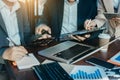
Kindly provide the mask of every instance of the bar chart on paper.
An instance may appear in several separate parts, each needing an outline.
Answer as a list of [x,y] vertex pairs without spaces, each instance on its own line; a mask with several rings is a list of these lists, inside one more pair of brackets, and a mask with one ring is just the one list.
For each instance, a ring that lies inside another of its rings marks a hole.
[[73,70],[71,72],[70,76],[75,80],[109,80],[104,71],[104,70],[97,67],[91,66],[75,66]]

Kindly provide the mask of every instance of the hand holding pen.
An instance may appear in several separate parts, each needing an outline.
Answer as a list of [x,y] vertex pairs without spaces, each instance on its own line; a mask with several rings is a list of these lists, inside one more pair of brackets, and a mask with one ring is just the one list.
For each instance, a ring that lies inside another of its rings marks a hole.
[[94,30],[95,26],[97,25],[93,20],[89,19],[90,20],[86,20],[84,24],[85,29],[91,31],[89,30]]
[[23,46],[19,46],[14,43],[15,42],[11,40],[13,39],[7,38],[8,41],[14,44],[14,46],[7,48],[4,52],[2,56],[3,58],[11,61],[16,61],[22,59],[28,52]]

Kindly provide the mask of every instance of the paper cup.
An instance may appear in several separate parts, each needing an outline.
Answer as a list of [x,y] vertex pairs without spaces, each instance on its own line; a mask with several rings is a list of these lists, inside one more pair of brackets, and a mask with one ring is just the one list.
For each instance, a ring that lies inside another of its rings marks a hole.
[[[107,49],[109,47],[105,44],[107,44],[108,43],[110,39],[110,35],[108,34],[102,33],[98,36],[99,38],[99,47],[100,47],[104,46],[104,47],[103,48],[103,49]],[[104,45],[105,45],[107,46],[105,46]]]

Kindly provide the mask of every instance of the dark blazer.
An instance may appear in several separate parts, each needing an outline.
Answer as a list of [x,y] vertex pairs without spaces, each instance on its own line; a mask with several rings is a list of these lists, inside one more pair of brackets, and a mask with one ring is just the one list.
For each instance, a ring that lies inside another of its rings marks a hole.
[[[43,14],[40,19],[38,23],[39,24],[46,24],[51,27],[52,32],[52,36],[54,36],[58,38],[60,36],[62,24],[63,18],[64,2],[64,0],[47,0],[47,2],[45,4]],[[83,24],[84,26],[84,21],[87,19],[94,19],[97,14],[97,0],[79,0],[79,3],[77,7],[78,12],[77,15],[78,13],[77,18],[77,24],[78,30],[80,30],[84,29]]]
[[[19,29],[20,38],[22,45],[26,45],[26,41],[27,42],[31,39],[29,39],[31,35],[30,26],[29,25],[27,13],[26,10],[27,12],[25,5],[24,4],[20,2],[21,8],[20,7],[18,11],[17,9],[16,15],[17,14],[18,25]],[[2,55],[2,54],[7,47],[8,49],[9,43],[10,42],[6,39],[8,36],[4,21],[3,20],[1,13],[0,14],[0,55]],[[12,29],[12,26],[11,27]]]

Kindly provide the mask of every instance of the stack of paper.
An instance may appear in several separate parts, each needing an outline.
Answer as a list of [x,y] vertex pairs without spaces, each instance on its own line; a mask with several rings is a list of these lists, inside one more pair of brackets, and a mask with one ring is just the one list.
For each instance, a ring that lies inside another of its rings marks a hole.
[[31,68],[33,66],[41,64],[39,62],[33,54],[31,52],[31,54],[24,56],[20,61],[16,61],[16,62],[18,69],[24,69]]

